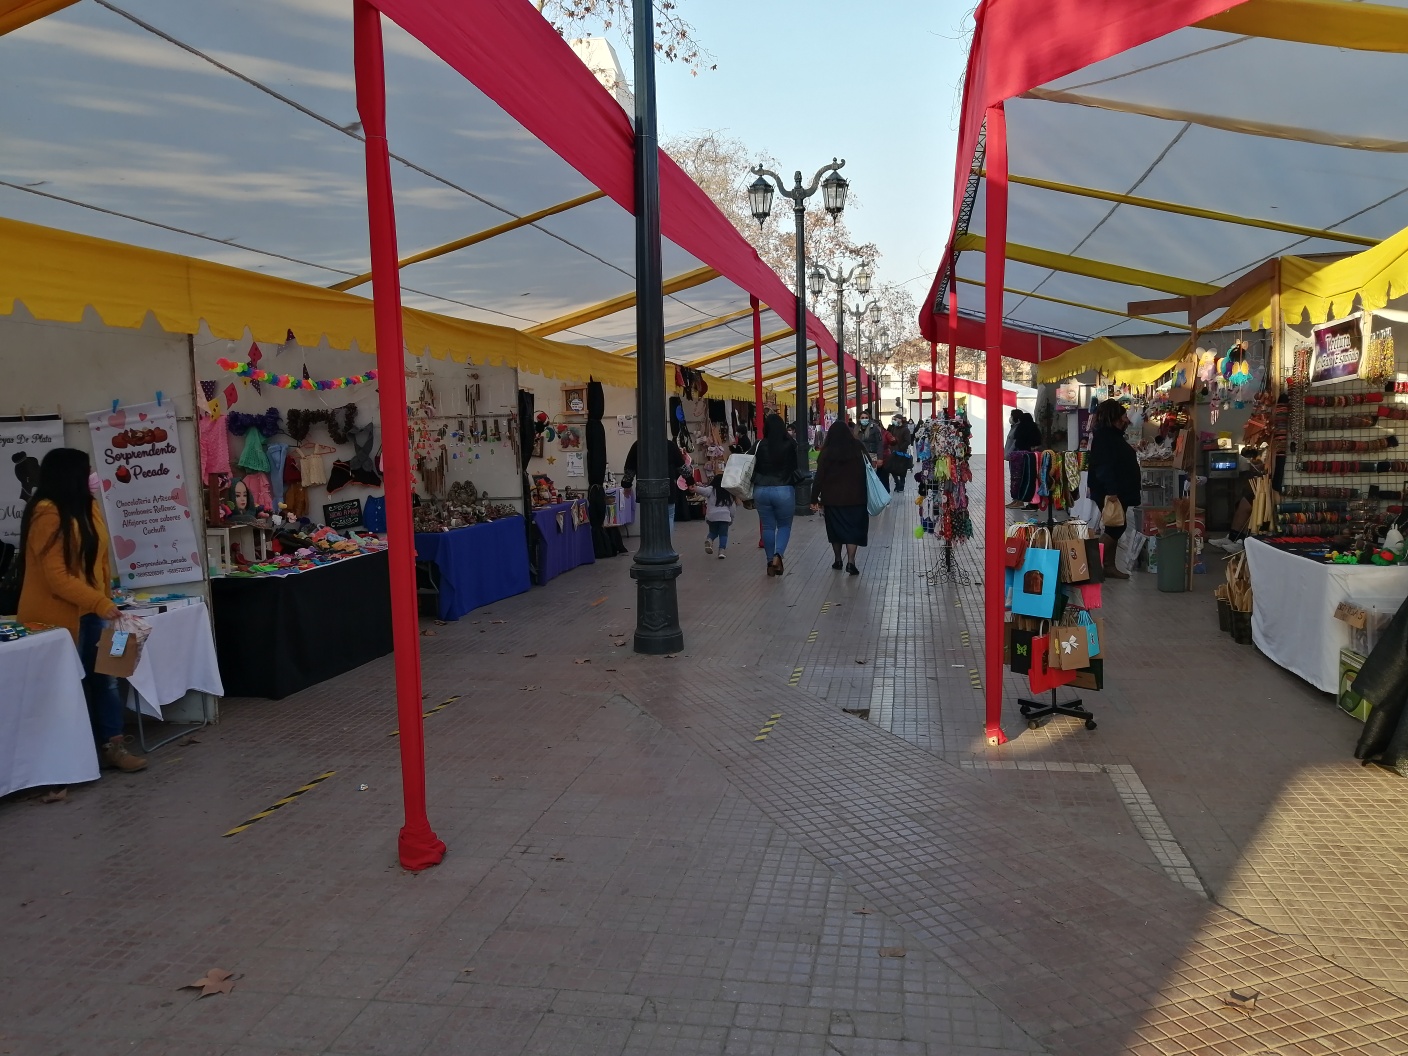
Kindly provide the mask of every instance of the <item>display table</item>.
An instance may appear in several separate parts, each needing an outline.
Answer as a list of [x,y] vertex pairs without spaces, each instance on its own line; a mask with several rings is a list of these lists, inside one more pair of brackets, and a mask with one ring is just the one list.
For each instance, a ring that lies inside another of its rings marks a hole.
[[64,629],[33,634],[13,642],[0,642],[0,686],[5,686],[4,707],[0,707],[0,795],[40,785],[68,785],[99,779],[98,759],[85,700],[82,665],[71,636]]
[[[539,585],[546,583],[557,576],[578,566],[595,563],[595,553],[590,523],[585,519],[585,502],[581,502],[583,517],[581,527],[573,528],[572,511],[575,501],[555,504],[536,509],[533,514],[535,523],[542,535],[544,543],[542,566],[539,571]],[[562,529],[558,524],[559,514],[562,520]]]
[[143,644],[137,667],[128,681],[136,698],[137,710],[159,720],[163,718],[162,709],[194,690],[219,697],[224,695],[208,608],[202,602],[143,617],[152,630]]
[[456,620],[472,610],[502,599],[528,591],[531,587],[525,521],[516,516],[439,533],[416,533],[415,540],[417,559],[434,563],[439,572],[438,615],[442,620]]
[[633,489],[629,490],[618,487],[606,489],[607,501],[607,515],[602,527],[627,527],[636,521],[636,501]]
[[388,554],[384,551],[341,561],[298,574],[247,578],[229,577],[211,580],[218,671],[227,695],[278,699],[356,668],[393,650]]
[[1339,602],[1347,601],[1364,608],[1394,613],[1408,596],[1408,567],[1323,564],[1276,548],[1257,539],[1248,539],[1245,547],[1253,595],[1252,635],[1257,648],[1278,664],[1328,693],[1338,692],[1340,650],[1350,645],[1349,625],[1332,616]]

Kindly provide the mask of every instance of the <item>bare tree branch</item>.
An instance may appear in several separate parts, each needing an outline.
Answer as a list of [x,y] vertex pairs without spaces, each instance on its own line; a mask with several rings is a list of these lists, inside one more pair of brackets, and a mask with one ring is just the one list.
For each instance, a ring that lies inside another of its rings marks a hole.
[[[563,37],[570,40],[612,30],[619,32],[629,48],[632,42],[632,0],[535,0],[537,9]],[[675,0],[655,0],[655,49],[657,56],[667,61],[683,63],[696,75],[703,70],[713,70],[717,68],[710,53],[698,43],[694,26],[681,16]]]

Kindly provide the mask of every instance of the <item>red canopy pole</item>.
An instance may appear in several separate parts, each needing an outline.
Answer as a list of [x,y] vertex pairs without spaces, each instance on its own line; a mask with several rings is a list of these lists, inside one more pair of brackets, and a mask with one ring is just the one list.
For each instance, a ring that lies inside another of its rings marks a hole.
[[951,272],[951,280],[949,286],[949,334],[950,338],[948,351],[949,355],[948,371],[949,377],[948,408],[952,414],[955,403],[957,331],[958,327],[958,308],[956,276]]
[[427,813],[421,681],[402,316],[393,196],[386,131],[384,63],[380,12],[365,0],[354,0],[354,59],[357,105],[364,131],[367,192],[379,400],[383,434],[383,458],[397,706],[405,820],[398,840],[399,860],[406,869],[418,871],[441,862],[446,848],[430,826]]
[[762,332],[759,299],[753,295],[750,299],[752,311],[754,365],[755,376],[754,380],[755,394],[755,442],[761,438],[764,424],[762,359]]
[[[1003,325],[1008,188],[1008,158],[1004,110],[1001,104],[987,108],[986,160],[987,172],[985,277],[986,367],[986,477],[984,575],[986,736],[989,744],[1002,744],[1007,740],[1000,726],[1004,685],[1002,647],[1005,625],[1003,544],[1005,532],[1003,433],[1003,378],[1001,348]],[[956,314],[956,300],[950,300],[950,321]]]

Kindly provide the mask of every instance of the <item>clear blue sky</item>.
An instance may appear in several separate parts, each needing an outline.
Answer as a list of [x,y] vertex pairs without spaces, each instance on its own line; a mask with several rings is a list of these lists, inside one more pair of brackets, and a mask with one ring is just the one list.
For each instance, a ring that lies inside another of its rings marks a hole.
[[[657,70],[661,137],[711,129],[722,130],[777,158],[786,177],[801,168],[806,179],[834,156],[843,157],[858,207],[847,209],[847,221],[859,242],[874,241],[883,253],[878,278],[896,284],[924,274],[907,288],[920,299],[941,258],[950,222],[957,95],[967,52],[962,36],[971,0],[874,0],[870,3],[790,0],[679,0],[680,10],[697,28],[700,41],[716,59],[719,69],[693,77],[677,64],[662,63]],[[631,58],[622,50],[621,59],[629,75]]]

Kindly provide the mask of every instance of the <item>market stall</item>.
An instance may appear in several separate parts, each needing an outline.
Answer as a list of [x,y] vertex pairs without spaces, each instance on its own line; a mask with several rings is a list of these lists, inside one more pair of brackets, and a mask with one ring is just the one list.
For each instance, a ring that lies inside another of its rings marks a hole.
[[441,620],[456,620],[473,610],[530,589],[527,537],[522,516],[514,516],[439,532],[416,532],[415,541],[418,561],[433,564],[436,574],[429,580],[435,596],[436,613]]
[[595,554],[585,500],[575,499],[564,502],[552,503],[536,508],[533,513],[533,519],[541,545],[541,550],[537,567],[537,582],[541,585],[574,568],[596,562]]

